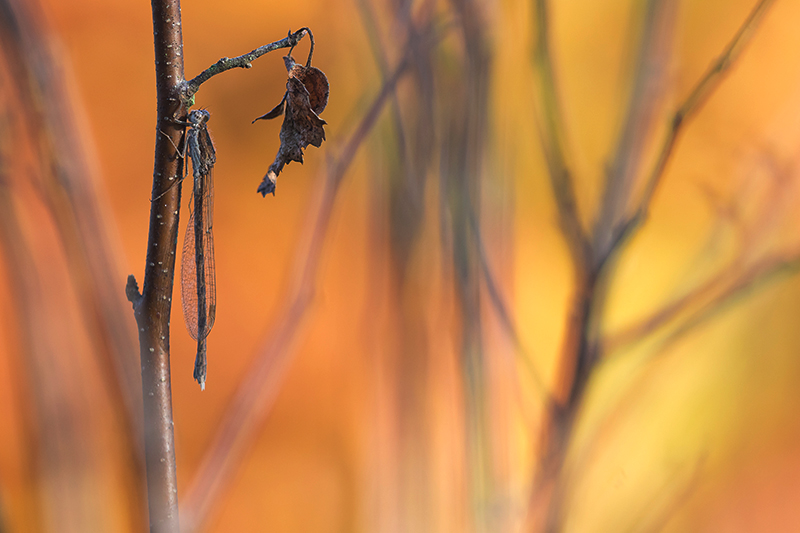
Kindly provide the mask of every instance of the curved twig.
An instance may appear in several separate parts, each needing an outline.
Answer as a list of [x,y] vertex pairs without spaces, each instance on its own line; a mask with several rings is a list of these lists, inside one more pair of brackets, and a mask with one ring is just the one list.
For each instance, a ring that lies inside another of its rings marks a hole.
[[687,119],[695,115],[721,83],[725,74],[740,54],[752,35],[756,27],[768,10],[774,0],[760,0],[742,24],[734,36],[720,55],[708,69],[673,115],[670,128],[663,142],[655,164],[646,182],[644,191],[638,209],[627,221],[626,225],[638,226],[646,218],[651,204],[677,140]]
[[311,39],[311,47],[308,59],[308,67],[313,53],[314,41],[309,28],[305,27],[293,33],[290,31],[285,38],[257,48],[246,54],[233,58],[223,57],[189,81],[184,82],[182,92],[182,98],[185,105],[189,107],[201,84],[207,81],[213,76],[234,68],[251,68],[252,62],[266,53],[283,48],[294,48],[307,32]]

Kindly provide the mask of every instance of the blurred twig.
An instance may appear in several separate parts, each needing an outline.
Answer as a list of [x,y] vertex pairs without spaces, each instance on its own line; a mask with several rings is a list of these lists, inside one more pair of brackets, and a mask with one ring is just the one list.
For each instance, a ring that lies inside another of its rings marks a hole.
[[[655,64],[659,73],[664,67],[669,23],[656,32],[654,25],[663,23],[662,10],[672,8],[662,0],[652,0],[649,4],[630,109],[607,184],[599,219],[590,244],[584,235],[574,203],[574,194],[559,143],[560,127],[547,35],[547,0],[536,0],[538,39],[535,56],[542,87],[545,118],[542,134],[544,148],[562,227],[576,270],[576,282],[560,359],[556,398],[561,401],[550,411],[544,439],[544,472],[553,479],[554,487],[545,480],[539,484],[553,495],[549,504],[545,529],[557,530],[563,515],[563,481],[558,481],[566,450],[587,384],[602,353],[598,337],[605,294],[611,274],[610,265],[643,222],[683,124],[698,110],[722,80],[724,73],[739,55],[749,35],[771,2],[767,0],[760,1],[717,61],[695,87],[673,117],[670,131],[663,143],[653,169],[648,176],[639,206],[630,216],[626,214],[642,147],[641,139],[649,130],[657,93],[652,86],[652,69]],[[530,507],[531,511],[539,497],[534,493]],[[746,275],[735,286],[752,280]]]
[[639,226],[647,216],[653,199],[679,136],[687,120],[697,113],[725,78],[725,75],[744,49],[755,30],[774,0],[760,0],[723,51],[708,69],[673,115],[669,131],[663,141],[654,166],[647,177],[643,194],[636,212],[626,221],[626,226]]
[[466,467],[472,528],[479,532],[492,530],[495,517],[489,511],[495,500],[497,479],[493,459],[494,435],[490,430],[492,421],[487,357],[481,318],[481,269],[477,240],[470,219],[480,220],[480,202],[486,154],[486,144],[490,114],[489,102],[492,56],[483,4],[476,0],[451,0],[463,52],[456,65],[458,75],[440,78],[446,97],[441,106],[442,123],[440,171],[441,205],[440,217],[454,282],[456,308],[460,326],[458,343],[459,365],[463,382],[462,396],[466,445]]
[[[707,459],[707,453],[703,453],[694,461],[687,479],[683,480],[677,467],[672,477],[665,481],[663,488],[656,494],[641,509],[637,518],[633,520],[630,531],[659,533],[664,531],[666,526],[697,489],[701,481],[701,475]],[[657,500],[662,497],[662,503]]]
[[[30,382],[27,401],[34,406],[31,425],[37,429],[37,442],[27,442],[40,469],[32,480],[41,499],[41,527],[80,532],[104,527],[98,508],[114,493],[112,486],[103,497],[87,496],[87,488],[99,483],[98,463],[88,459],[95,450],[98,428],[96,407],[85,400],[90,392],[96,399],[106,393],[128,456],[125,475],[143,476],[140,438],[141,421],[136,363],[129,358],[135,342],[124,315],[124,304],[116,287],[119,273],[107,221],[81,137],[71,102],[67,75],[46,26],[44,13],[38,2],[0,1],[0,39],[4,65],[3,106],[10,106],[2,125],[4,140],[2,193],[6,256],[25,346],[24,375]],[[10,161],[23,161],[29,152],[36,162],[23,172],[9,170]],[[81,367],[94,361],[99,363],[101,382],[81,373]],[[36,212],[39,219],[33,234],[24,228],[27,214]],[[52,249],[43,257],[40,246],[50,237]],[[135,502],[138,490],[126,495]],[[64,263],[59,258],[63,246]],[[81,342],[83,333],[89,345]]]
[[[670,346],[724,311],[737,300],[774,282],[779,276],[796,273],[800,268],[800,245],[778,252],[769,252],[753,260],[763,242],[767,240],[779,220],[792,212],[791,204],[787,202],[788,190],[794,184],[790,178],[797,176],[797,160],[791,165],[770,164],[770,169],[775,172],[775,179],[768,180],[769,191],[764,197],[750,226],[743,229],[743,234],[739,240],[742,246],[735,258],[702,284],[639,322],[604,340],[602,349],[603,353],[610,354],[631,343],[655,338],[656,344],[640,362],[644,364],[667,353]],[[578,473],[598,459],[602,443],[625,413],[626,409],[637,404],[636,399],[648,381],[639,375],[637,380],[625,390],[603,417],[600,423],[583,443],[570,465],[571,473]],[[744,189],[738,192],[740,201],[752,203],[751,190]],[[669,519],[666,510],[655,524]],[[679,505],[685,495],[679,494],[674,505]],[[725,207],[726,211],[736,210],[737,206]],[[669,325],[670,329],[658,336]]]
[[[756,217],[750,227],[742,228],[741,247],[733,260],[706,281],[633,324],[603,339],[603,352],[609,354],[626,345],[643,340],[671,322],[687,310],[704,302],[712,301],[739,284],[741,280],[752,280],[762,269],[770,270],[770,263],[778,269],[782,268],[780,263],[793,264],[795,254],[790,251],[777,255],[773,253],[756,262],[751,258],[758,253],[757,248],[769,238],[770,231],[774,228],[781,216],[791,211],[791,206],[786,205],[787,193],[791,175],[797,174],[798,166],[796,162],[787,169],[772,168],[777,176],[769,182],[770,188],[768,194],[761,203]],[[752,199],[745,192],[740,193],[744,202]],[[728,209],[735,210],[735,206]]]
[[520,360],[531,378],[544,405],[549,405],[553,400],[539,371],[534,364],[532,356],[522,343],[517,326],[492,272],[479,224],[473,214],[470,218],[470,224],[476,241],[483,278],[491,302],[506,333],[511,341]]
[[740,274],[730,281],[725,288],[697,310],[684,319],[663,341],[664,345],[670,344],[725,309],[726,305],[733,303],[736,299],[742,297],[749,292],[757,290],[761,285],[772,281],[778,276],[782,274],[796,273],[800,268],[800,249],[794,249],[770,254],[744,268]]
[[576,201],[573,180],[566,157],[563,145],[566,136],[563,117],[561,112],[550,44],[549,4],[547,0],[535,0],[537,37],[534,49],[534,63],[539,80],[540,113],[542,114],[539,135],[548,168],[548,175],[557,205],[560,226],[568,245],[574,266],[579,269],[590,256],[589,243],[581,222]]
[[14,110],[21,115],[34,136],[39,158],[46,168],[39,179],[32,182],[54,218],[69,260],[68,264],[80,303],[85,324],[108,383],[107,389],[122,410],[123,428],[132,447],[133,464],[140,468],[141,444],[136,436],[142,431],[137,366],[129,357],[135,343],[131,330],[125,326],[124,303],[117,288],[119,268],[114,261],[114,251],[97,190],[93,186],[93,173],[82,146],[73,110],[64,99],[68,93],[61,60],[42,34],[46,30],[37,24],[44,17],[37,2],[21,2],[2,0],[0,4],[0,39],[13,75],[9,76],[9,90],[14,92],[22,103]]
[[[695,309],[687,312],[683,319],[657,341],[656,346],[649,350],[643,362],[646,363],[654,358],[664,356],[670,347],[683,338],[724,311],[737,300],[774,282],[782,275],[792,275],[800,271],[800,247],[788,251],[770,254],[746,267],[739,270],[738,274],[716,282],[725,285],[704,302],[695,302]],[[637,380],[623,392],[604,416],[598,427],[592,430],[591,436],[586,439],[571,466],[571,471],[579,472],[596,459],[601,450],[600,444],[625,413],[625,409],[637,405],[636,397],[648,383],[640,375]]]
[[677,3],[671,0],[651,0],[646,3],[646,10],[636,71],[634,75],[633,88],[624,123],[613,160],[605,182],[605,188],[597,222],[594,228],[593,245],[595,268],[602,264],[616,245],[616,240],[624,227],[620,222],[624,222],[630,198],[635,185],[648,134],[652,131],[658,104],[664,91],[666,74],[669,64],[677,7]]
[[[431,482],[421,486],[417,481],[429,474],[432,464],[428,399],[431,385],[430,372],[432,354],[428,347],[425,323],[426,299],[419,291],[416,275],[425,276],[414,268],[424,229],[426,184],[434,153],[436,128],[433,85],[435,77],[432,65],[435,50],[428,39],[418,39],[420,31],[417,20],[430,20],[436,1],[426,0],[419,6],[420,16],[414,16],[411,1],[390,1],[384,2],[388,15],[390,36],[386,41],[394,43],[408,43],[410,50],[399,49],[400,54],[409,54],[409,78],[402,95],[396,90],[391,97],[391,126],[394,134],[388,142],[388,150],[379,152],[389,157],[381,166],[386,169],[385,178],[371,180],[374,205],[372,232],[377,241],[388,237],[389,301],[399,302],[396,318],[390,321],[398,333],[398,340],[390,346],[383,344],[381,364],[391,365],[386,374],[393,377],[381,393],[387,395],[389,411],[379,418],[378,425],[385,421],[391,441],[382,441],[377,445],[382,449],[392,447],[395,451],[393,463],[375,471],[379,508],[388,510],[380,515],[380,523],[401,530],[415,531],[425,527],[436,508]],[[371,0],[356,0],[372,53],[379,68],[383,83],[390,74],[388,52],[381,38],[382,29]],[[383,302],[373,296],[370,300],[371,312]]]

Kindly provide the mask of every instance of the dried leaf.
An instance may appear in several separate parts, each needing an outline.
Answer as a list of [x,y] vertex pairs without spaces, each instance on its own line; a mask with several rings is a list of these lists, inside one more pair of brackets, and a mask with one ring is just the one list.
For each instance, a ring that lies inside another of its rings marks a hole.
[[329,94],[329,86],[327,78],[322,71],[314,67],[297,64],[291,56],[285,56],[284,59],[288,73],[287,90],[281,102],[268,113],[254,120],[275,118],[283,114],[284,118],[280,134],[281,144],[277,155],[258,189],[264,197],[271,192],[274,196],[277,176],[286,164],[292,161],[303,163],[303,151],[309,144],[319,148],[326,137],[323,126],[327,123],[318,116],[326,107]]
[[258,120],[265,119],[272,119],[277,117],[283,115],[284,111],[284,107],[286,99],[286,94],[279,104],[266,114],[261,116],[257,118],[252,121],[253,123]]

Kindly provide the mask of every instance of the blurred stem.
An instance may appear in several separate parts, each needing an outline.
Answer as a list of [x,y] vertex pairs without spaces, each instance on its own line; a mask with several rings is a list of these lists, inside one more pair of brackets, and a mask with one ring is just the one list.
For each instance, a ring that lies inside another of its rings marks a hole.
[[489,110],[489,86],[488,81],[492,60],[481,4],[474,0],[451,0],[460,29],[464,50],[463,77],[449,89],[448,100],[444,107],[448,131],[443,137],[442,153],[447,155],[442,166],[445,205],[441,213],[449,215],[452,262],[456,300],[460,317],[460,361],[463,385],[468,468],[473,530],[479,533],[494,530],[491,510],[496,494],[496,482],[493,461],[493,445],[489,419],[487,363],[481,321],[481,268],[476,236],[472,230],[471,220],[480,226],[480,198]]
[[623,241],[643,223],[647,216],[653,199],[679,136],[688,119],[695,115],[724,80],[727,72],[748,43],[755,30],[774,0],[760,0],[753,9],[721,54],[711,65],[673,115],[668,133],[663,141],[654,166],[646,179],[644,192],[635,213],[628,218],[625,224],[624,237],[618,240]]
[[[659,0],[650,0],[632,101],[597,225],[590,242],[583,231],[575,203],[573,186],[560,142],[564,126],[558,110],[552,62],[549,50],[546,0],[536,0],[538,38],[534,58],[540,80],[544,122],[541,136],[562,230],[569,246],[575,269],[575,287],[560,361],[555,396],[557,402],[549,406],[543,446],[543,471],[546,478],[539,482],[551,494],[544,526],[546,531],[558,531],[563,517],[565,479],[561,475],[570,438],[592,373],[602,354],[597,332],[601,329],[601,313],[614,262],[644,220],[685,120],[697,111],[724,79],[724,74],[739,55],[755,27],[774,0],[760,0],[723,52],[702,77],[676,112],[653,169],[646,179],[644,192],[634,213],[626,216],[627,203],[632,188],[640,146],[636,138],[644,134],[652,111],[654,92],[648,88],[653,62],[663,61],[664,35],[651,26],[660,23],[658,13],[670,5]],[[530,510],[539,495],[534,494]]]
[[548,169],[548,173],[556,202],[560,226],[568,245],[575,268],[579,268],[586,263],[590,254],[588,241],[581,223],[575,196],[574,185],[567,161],[563,145],[564,127],[558,95],[550,45],[548,10],[548,0],[535,0],[537,37],[533,56],[535,71],[538,77],[541,120],[539,126],[542,130],[540,138]]
[[672,36],[675,22],[676,2],[669,0],[649,0],[645,7],[645,16],[640,43],[638,47],[638,58],[633,80],[633,87],[624,123],[610,169],[605,182],[605,188],[597,222],[594,228],[593,240],[594,262],[600,266],[616,246],[618,233],[623,230],[630,198],[634,188],[647,139],[653,128],[657,107],[663,93],[673,40]]

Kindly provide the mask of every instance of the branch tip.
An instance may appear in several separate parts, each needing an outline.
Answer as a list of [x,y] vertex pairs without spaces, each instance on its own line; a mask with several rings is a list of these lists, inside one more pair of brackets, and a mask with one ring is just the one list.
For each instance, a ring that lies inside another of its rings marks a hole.
[[138,304],[142,297],[136,280],[134,275],[128,275],[125,291],[128,301],[135,305]]

